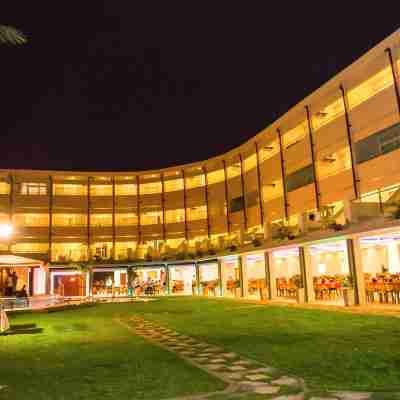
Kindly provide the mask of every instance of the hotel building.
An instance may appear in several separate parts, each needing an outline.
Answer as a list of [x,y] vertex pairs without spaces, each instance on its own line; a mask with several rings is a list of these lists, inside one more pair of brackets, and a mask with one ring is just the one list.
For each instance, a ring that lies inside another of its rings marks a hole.
[[[399,29],[247,142],[231,151],[204,161],[158,170],[134,172],[102,172],[11,170],[0,170],[0,224],[13,226],[13,234],[0,242],[1,254],[22,256],[45,261],[49,266],[34,274],[30,269],[25,273],[46,281],[46,285],[38,285],[37,293],[61,293],[71,295],[108,294],[107,282],[122,295],[129,279],[128,270],[135,268],[137,281],[158,281],[158,292],[273,299],[285,298],[308,302],[345,303],[348,287],[353,288],[356,304],[400,303],[400,147],[400,31]],[[76,270],[78,264],[91,265],[90,272]],[[0,287],[4,284],[6,271],[4,267],[0,277]],[[29,280],[31,294],[35,294],[32,276]]]

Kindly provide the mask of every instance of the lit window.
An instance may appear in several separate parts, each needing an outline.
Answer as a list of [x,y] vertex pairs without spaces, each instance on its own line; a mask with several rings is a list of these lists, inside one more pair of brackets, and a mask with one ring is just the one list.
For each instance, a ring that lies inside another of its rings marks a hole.
[[186,188],[189,189],[205,186],[205,178],[204,174],[198,174],[200,175],[190,176],[186,177]]
[[15,253],[23,253],[27,254],[40,253],[47,253],[48,251],[48,247],[49,247],[48,243],[18,243],[13,245],[12,250]]
[[162,185],[160,181],[156,182],[152,182],[144,183],[140,183],[140,193],[141,195],[150,194],[157,194],[162,192]]
[[166,210],[166,223],[180,223],[185,221],[185,213],[184,209],[175,209],[173,210]]
[[138,224],[138,219],[136,214],[132,213],[121,213],[115,215],[116,223],[117,226],[129,226],[129,225],[133,226]]
[[163,220],[162,211],[153,211],[149,212],[143,212],[141,215],[141,225],[147,225],[162,224]]
[[116,195],[122,196],[129,195],[137,195],[137,185],[135,184],[117,184],[115,187],[115,191]]
[[87,218],[86,214],[53,214],[53,225],[56,226],[86,226],[87,222]]
[[224,170],[223,169],[219,169],[221,170],[218,170],[210,172],[207,174],[208,182],[209,185],[214,184],[221,182],[224,182],[225,178]]
[[20,193],[23,195],[46,195],[47,193],[47,184],[45,183],[39,183],[34,182],[30,183],[21,183],[21,189]]
[[67,196],[86,196],[87,192],[87,188],[86,185],[82,184],[54,184],[53,187],[53,191],[54,195]]
[[0,195],[5,195],[9,194],[9,184],[6,182],[0,182]]
[[187,216],[189,221],[192,221],[206,219],[207,217],[207,210],[206,206],[201,206],[197,207],[187,208]]
[[14,221],[17,226],[30,226],[34,227],[49,226],[49,215],[47,214],[35,214],[25,213],[23,214],[15,214],[14,217]]
[[103,185],[91,184],[90,187],[90,192],[92,196],[112,196],[113,192],[112,185]]
[[96,227],[103,227],[112,226],[112,214],[91,214],[90,218],[90,222],[91,226]]
[[178,178],[180,179],[166,180],[165,180],[164,184],[164,188],[165,192],[170,192],[174,191],[183,190],[184,188],[184,183],[182,178]]
[[241,175],[241,169],[240,162],[238,162],[234,164],[227,167],[227,178],[230,179]]

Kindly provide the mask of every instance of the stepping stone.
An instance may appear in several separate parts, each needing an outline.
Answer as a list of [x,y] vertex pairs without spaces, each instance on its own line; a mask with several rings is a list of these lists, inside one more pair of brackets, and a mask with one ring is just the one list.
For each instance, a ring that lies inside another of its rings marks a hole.
[[266,375],[262,374],[256,374],[252,375],[249,375],[245,376],[245,378],[251,381],[256,381],[269,379],[271,378]]
[[371,393],[365,392],[350,392],[344,391],[342,392],[333,392],[332,394],[338,397],[343,400],[366,400],[370,398],[371,397]]
[[225,367],[222,365],[212,364],[208,364],[204,366],[211,371],[215,371],[223,369]]
[[229,370],[234,372],[239,371],[246,371],[248,370],[244,367],[239,365],[235,365],[235,366],[228,367]]
[[231,373],[226,373],[222,374],[228,379],[233,380],[239,380],[243,379],[243,373],[237,372],[233,372]]
[[211,358],[210,363],[224,363],[227,361],[224,359],[218,358],[216,359],[212,359]]
[[231,364],[236,365],[248,366],[254,364],[253,362],[242,360],[238,361],[236,361]]
[[[278,385],[293,386],[297,386],[299,385],[299,381],[297,379],[290,377],[284,376],[271,382],[273,384]],[[356,400],[358,400],[357,398]],[[361,400],[363,400],[362,398]]]
[[258,394],[274,394],[279,392],[280,391],[280,387],[276,386],[272,386],[268,384],[264,384],[252,382],[248,382],[244,381],[240,383],[240,387],[242,390],[246,390],[254,392]]
[[258,394],[274,394],[278,392],[279,392],[280,388],[275,386],[261,386],[253,388],[253,391]]

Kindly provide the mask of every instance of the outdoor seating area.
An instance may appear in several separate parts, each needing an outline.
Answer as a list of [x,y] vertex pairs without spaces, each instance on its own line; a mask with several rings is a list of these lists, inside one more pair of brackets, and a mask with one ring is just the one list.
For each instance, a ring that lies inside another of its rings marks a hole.
[[346,280],[346,277],[338,275],[333,276],[323,275],[324,276],[314,277],[313,280],[313,284],[315,296],[315,300],[336,300],[343,297],[343,284]]
[[400,274],[383,273],[372,276],[369,274],[365,274],[366,299],[368,303],[393,304],[400,304]]
[[276,280],[277,296],[279,297],[292,298],[296,298],[298,289],[298,284],[299,276],[295,276],[288,279],[284,277],[277,278]]

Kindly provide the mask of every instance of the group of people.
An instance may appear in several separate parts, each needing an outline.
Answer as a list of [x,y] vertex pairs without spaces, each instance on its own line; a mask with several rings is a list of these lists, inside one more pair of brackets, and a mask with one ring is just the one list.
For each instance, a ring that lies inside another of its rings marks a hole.
[[148,279],[144,281],[140,280],[137,276],[133,281],[131,285],[132,288],[135,296],[144,295],[157,295],[161,294],[161,293],[164,288],[165,282],[161,282],[160,280],[155,280],[150,277],[146,278]]
[[9,271],[8,270],[7,275],[5,281],[4,296],[7,297],[28,297],[27,291],[26,289],[26,285],[23,285],[23,286],[21,290],[17,290],[18,278],[16,271],[11,272]]

